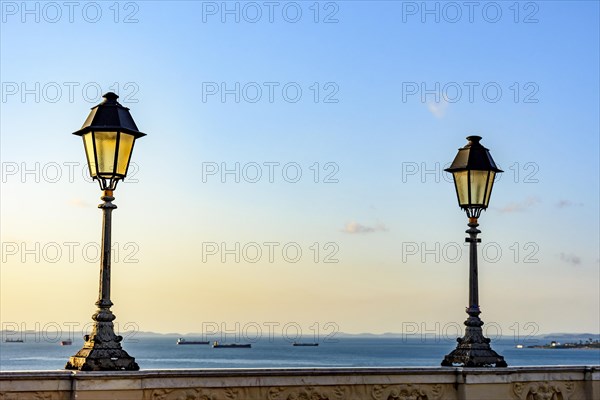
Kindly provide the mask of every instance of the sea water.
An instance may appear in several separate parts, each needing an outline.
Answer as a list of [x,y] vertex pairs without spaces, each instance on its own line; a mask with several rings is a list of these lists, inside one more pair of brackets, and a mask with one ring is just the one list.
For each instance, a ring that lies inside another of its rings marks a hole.
[[[294,347],[290,341],[279,338],[265,338],[253,341],[251,348],[214,348],[210,345],[176,345],[177,337],[158,336],[154,337],[141,337],[123,341],[123,348],[135,358],[141,369],[237,368],[294,368],[355,367],[437,367],[445,355],[456,347],[456,342],[449,340],[421,340],[417,338],[363,338],[359,337],[339,338],[321,342],[315,347]],[[57,341],[27,341],[23,343],[0,343],[0,371],[29,370],[50,370],[63,369],[66,361],[82,347],[84,340],[75,338],[72,345],[63,346]],[[504,357],[509,366],[548,365],[600,365],[600,349],[570,349],[516,348],[514,340],[500,338],[492,342],[492,348]]]

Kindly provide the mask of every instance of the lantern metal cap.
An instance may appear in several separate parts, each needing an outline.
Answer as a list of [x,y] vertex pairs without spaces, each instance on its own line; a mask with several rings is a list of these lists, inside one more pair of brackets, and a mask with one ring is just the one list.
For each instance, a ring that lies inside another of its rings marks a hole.
[[81,136],[86,133],[92,131],[117,131],[127,133],[133,135],[136,139],[147,135],[139,131],[127,107],[122,106],[117,100],[119,96],[111,91],[103,95],[104,101],[92,108],[90,113],[80,130],[73,133],[75,135]]
[[472,170],[493,171],[499,173],[504,172],[497,167],[489,152],[489,150],[480,144],[481,136],[472,135],[467,137],[468,142],[464,147],[459,149],[458,153],[455,158],[450,167],[444,170],[450,173],[465,170]]

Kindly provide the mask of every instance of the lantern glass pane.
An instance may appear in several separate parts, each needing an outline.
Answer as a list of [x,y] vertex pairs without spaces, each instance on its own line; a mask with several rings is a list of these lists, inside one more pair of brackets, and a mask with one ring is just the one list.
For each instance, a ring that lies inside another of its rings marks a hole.
[[91,177],[94,178],[97,174],[94,152],[93,139],[92,134],[93,133],[89,132],[83,135],[84,146]]
[[468,176],[468,171],[464,170],[466,171],[461,171],[453,172],[454,180],[458,197],[459,205],[462,206],[466,206],[469,204],[468,189],[468,183],[469,185]]
[[98,174],[104,177],[112,177],[114,174],[114,167],[116,147],[117,132],[95,132],[96,151],[98,163]]
[[472,170],[470,171],[471,189],[471,205],[485,205],[486,186],[487,180],[488,182],[489,171]]
[[133,146],[134,140],[134,136],[126,133],[121,133],[119,145],[117,169],[116,173],[120,175],[125,176],[130,158]]
[[495,176],[496,172],[492,171],[490,171],[490,175],[488,179],[488,184],[485,199],[485,206],[487,207],[489,203],[491,194],[492,188],[493,185],[495,180]]

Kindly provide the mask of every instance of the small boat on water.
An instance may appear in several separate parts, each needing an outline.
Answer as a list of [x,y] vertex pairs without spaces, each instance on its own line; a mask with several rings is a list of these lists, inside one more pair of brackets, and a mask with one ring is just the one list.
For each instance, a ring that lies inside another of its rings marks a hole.
[[61,347],[62,346],[65,346],[72,345],[72,340],[64,340],[60,342]]
[[207,345],[211,342],[207,341],[189,341],[185,339],[181,338],[179,338],[176,344],[179,345]]
[[517,344],[515,347],[518,349],[521,349],[525,347],[521,344]]
[[221,344],[217,341],[215,341],[212,346],[214,348],[251,348],[251,344]]
[[21,339],[16,339],[6,338],[5,341],[5,343],[23,343],[25,342]]
[[314,347],[320,345],[317,343],[303,343],[295,342],[294,341],[293,346],[302,347]]

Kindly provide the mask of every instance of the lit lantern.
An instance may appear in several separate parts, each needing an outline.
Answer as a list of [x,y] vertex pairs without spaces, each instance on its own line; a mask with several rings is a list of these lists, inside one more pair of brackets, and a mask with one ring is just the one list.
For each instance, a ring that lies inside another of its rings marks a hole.
[[450,167],[445,170],[453,175],[459,206],[467,212],[468,217],[473,218],[478,218],[482,211],[488,207],[496,174],[503,172],[496,165],[488,150],[479,143],[481,136],[470,136],[466,139],[470,141],[462,149],[461,147]]
[[126,177],[135,141],[146,134],[139,131],[128,109],[117,102],[118,96],[110,91],[103,96],[105,100],[93,108],[80,130],[73,134],[82,136],[85,149],[91,177],[98,180],[102,190],[114,190],[118,182]]

